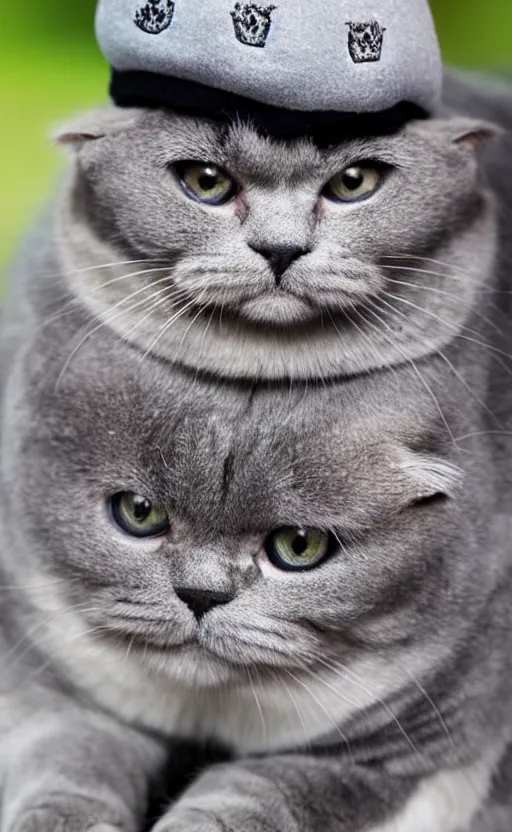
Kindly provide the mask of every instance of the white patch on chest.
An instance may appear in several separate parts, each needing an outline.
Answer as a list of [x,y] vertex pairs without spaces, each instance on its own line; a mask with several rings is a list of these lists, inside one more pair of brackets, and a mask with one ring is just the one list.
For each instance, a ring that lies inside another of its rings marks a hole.
[[503,751],[504,745],[489,750],[487,754],[471,766],[455,770],[446,770],[422,781],[416,791],[401,812],[383,824],[371,828],[370,832],[468,832],[470,825],[488,796],[494,771]]

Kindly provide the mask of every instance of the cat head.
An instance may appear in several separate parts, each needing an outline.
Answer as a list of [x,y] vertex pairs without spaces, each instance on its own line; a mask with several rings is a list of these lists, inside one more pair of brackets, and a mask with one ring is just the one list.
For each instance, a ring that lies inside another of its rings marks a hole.
[[[171,732],[170,715],[181,689],[185,701],[194,703],[194,725],[198,726],[198,702],[204,692],[205,712],[219,696],[218,721],[203,728],[231,741],[224,697],[232,694],[239,710],[255,679],[263,708],[282,715],[272,743],[301,742],[301,726],[285,688],[311,713],[313,734],[332,730],[321,708],[312,708],[307,692],[311,685],[323,703],[332,684],[355,705],[345,713],[334,697],[327,710],[343,720],[388,694],[435,669],[485,600],[496,568],[488,538],[485,559],[478,556],[484,531],[477,528],[491,490],[466,487],[437,408],[413,372],[406,368],[382,379],[352,381],[329,388],[298,387],[290,391],[203,383],[146,359],[141,365],[132,349],[102,329],[97,340],[87,342],[54,391],[56,379],[69,348],[68,336],[42,366],[32,360],[24,401],[11,396],[12,431],[3,431],[4,563],[10,567],[11,581],[26,588],[39,613],[34,641],[44,653],[63,662],[71,679],[125,716]],[[247,736],[256,705],[250,701],[235,741],[254,749],[265,744],[260,725]],[[475,459],[476,482],[486,483],[485,462]],[[38,339],[36,355],[49,355],[44,343]],[[344,676],[343,668],[356,674],[354,686]]]
[[461,120],[413,122],[395,134],[342,139],[324,147],[307,138],[285,142],[263,137],[246,124],[221,125],[165,112],[109,109],[92,114],[60,133],[60,142],[72,148],[77,159],[63,200],[58,238],[69,287],[105,322],[143,349],[200,370],[228,376],[266,378],[307,378],[349,374],[420,357],[446,344],[468,319],[480,284],[492,269],[495,241],[493,206],[479,175],[475,149],[492,137],[492,128]]

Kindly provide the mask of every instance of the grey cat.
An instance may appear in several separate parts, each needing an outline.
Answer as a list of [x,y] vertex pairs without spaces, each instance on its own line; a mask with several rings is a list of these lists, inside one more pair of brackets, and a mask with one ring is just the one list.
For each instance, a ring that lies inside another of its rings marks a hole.
[[[494,135],[491,126],[442,112],[437,119],[412,122],[402,130],[364,138],[348,130],[340,137],[279,142],[262,136],[251,126],[218,124],[160,111],[110,109],[88,114],[59,133],[59,141],[72,149],[75,162],[59,203],[56,233],[59,268],[68,275],[68,290],[95,313],[99,325],[106,324],[139,348],[188,367],[226,377],[258,379],[332,378],[418,359],[447,344],[464,325],[495,259],[495,225],[492,207],[483,197],[475,150]],[[70,362],[88,334],[84,331],[70,347]]]
[[[456,164],[445,190],[467,187],[473,198],[445,234],[458,240],[468,224],[479,243],[472,256],[488,265],[497,232],[501,235],[496,267],[472,280],[464,260],[455,275],[464,328],[454,328],[441,351],[425,320],[422,335],[424,358],[329,384],[310,380],[289,384],[224,381],[173,365],[96,321],[98,312],[87,303],[70,303],[69,280],[82,288],[84,274],[64,274],[51,219],[32,235],[14,273],[2,327],[1,524],[0,832],[137,830],[154,822],[155,832],[317,832],[505,832],[512,819],[511,567],[510,550],[511,436],[509,290],[507,237],[510,142],[503,136],[484,160],[486,185],[479,183],[471,148],[451,149]],[[498,91],[492,99],[455,84],[449,96],[469,115],[508,124],[510,105]],[[217,761],[183,775],[182,742],[214,744]],[[107,217],[97,214],[96,229],[113,233]],[[162,777],[172,803],[163,809]]]

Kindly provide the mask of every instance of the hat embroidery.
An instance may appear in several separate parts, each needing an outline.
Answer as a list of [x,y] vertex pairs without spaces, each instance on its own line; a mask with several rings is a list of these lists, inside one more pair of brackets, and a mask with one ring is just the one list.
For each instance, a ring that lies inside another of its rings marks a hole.
[[245,45],[263,48],[266,44],[272,22],[272,13],[277,7],[272,5],[264,7],[253,4],[245,4],[243,7],[238,1],[231,13],[233,20],[235,31],[235,35],[239,42]]
[[349,29],[348,46],[350,55],[354,63],[376,62],[380,61],[382,52],[384,33],[387,30],[376,21],[369,21],[371,22],[359,23],[348,22]]
[[175,4],[174,0],[148,0],[148,2],[137,11],[135,15],[134,22],[140,30],[148,34],[157,35],[167,29],[171,24],[174,16]]

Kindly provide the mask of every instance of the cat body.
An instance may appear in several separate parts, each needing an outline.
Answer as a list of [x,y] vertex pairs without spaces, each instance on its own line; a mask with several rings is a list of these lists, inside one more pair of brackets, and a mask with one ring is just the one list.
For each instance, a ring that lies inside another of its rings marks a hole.
[[[0,638],[0,799],[2,832],[46,829],[140,830],[157,791],[157,830],[327,832],[500,832],[510,825],[510,728],[512,724],[510,562],[510,343],[506,225],[499,227],[509,147],[503,138],[484,164],[492,190],[477,188],[472,218],[483,242],[473,255],[485,268],[466,288],[458,281],[459,310],[449,289],[451,338],[444,323],[441,350],[434,335],[426,353],[374,372],[324,383],[328,370],[274,384],[267,378],[219,379],[167,360],[127,331],[99,325],[102,313],[82,291],[88,272],[72,274],[61,258],[63,240],[49,236],[54,217],[32,235],[13,275],[2,331],[1,523],[2,527]],[[313,568],[286,568],[276,554],[278,536],[302,529],[320,530],[326,549]],[[138,494],[167,524],[154,537],[127,533],[118,497]],[[217,749],[203,771],[177,776],[183,742]],[[166,813],[157,786],[171,761],[165,792],[174,799]],[[461,167],[474,172],[469,150]]]

